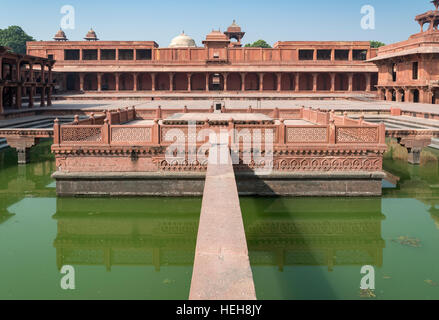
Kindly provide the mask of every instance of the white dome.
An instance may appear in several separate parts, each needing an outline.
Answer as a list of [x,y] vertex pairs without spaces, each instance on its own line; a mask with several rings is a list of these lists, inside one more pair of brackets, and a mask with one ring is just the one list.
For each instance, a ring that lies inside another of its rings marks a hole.
[[196,47],[196,43],[195,42],[192,38],[188,36],[183,32],[183,33],[173,39],[172,40],[169,46],[169,48],[179,48]]

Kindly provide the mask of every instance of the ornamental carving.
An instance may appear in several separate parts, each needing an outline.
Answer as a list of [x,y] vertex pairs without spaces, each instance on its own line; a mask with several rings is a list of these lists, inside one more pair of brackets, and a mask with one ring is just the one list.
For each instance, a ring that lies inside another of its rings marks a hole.
[[346,158],[332,157],[295,157],[293,158],[288,158],[277,160],[274,169],[280,171],[289,171],[293,172],[308,171],[321,171],[325,172],[332,171],[369,171],[373,172],[382,170],[382,157],[350,157]]
[[328,143],[328,129],[325,127],[293,127],[291,128],[287,128],[287,143],[298,143],[315,142]]
[[151,128],[143,128],[137,127],[125,128],[120,128],[114,127],[116,128],[112,128],[112,139],[111,137],[112,142],[152,142],[151,132]]
[[101,142],[102,138],[101,127],[62,127],[61,132],[61,137],[63,142]]
[[337,130],[337,143],[377,143],[379,140],[379,129],[375,127],[364,127],[350,128],[339,127]]

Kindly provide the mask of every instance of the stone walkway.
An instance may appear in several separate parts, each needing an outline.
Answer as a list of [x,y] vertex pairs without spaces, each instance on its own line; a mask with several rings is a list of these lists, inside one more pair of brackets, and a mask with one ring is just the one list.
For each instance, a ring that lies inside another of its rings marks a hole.
[[[246,238],[234,172],[228,147],[224,145],[211,147],[202,205],[190,294],[190,300],[256,300],[256,296],[252,272],[250,265]],[[216,161],[218,153],[224,155],[222,161]]]
[[[19,112],[25,112],[31,110],[42,110],[46,111],[57,110],[86,110],[84,111],[96,110],[100,111],[134,106],[139,109],[148,109],[160,107],[165,108],[182,108],[185,106],[192,108],[209,109],[214,102],[223,102],[226,108],[247,108],[250,106],[255,109],[262,108],[299,108],[303,106],[307,107],[318,108],[329,110],[333,109],[340,111],[348,110],[353,111],[387,111],[392,107],[414,112],[417,111],[439,114],[439,105],[410,103],[388,102],[384,101],[367,99],[351,100],[346,99],[334,100],[312,100],[308,99],[292,100],[257,100],[250,97],[243,100],[227,100],[219,101],[211,99],[199,100],[158,100],[154,101],[146,100],[93,100],[91,96],[89,100],[71,100],[55,101],[52,107],[36,107],[32,109],[23,108]],[[5,114],[18,112],[17,110],[6,110]]]

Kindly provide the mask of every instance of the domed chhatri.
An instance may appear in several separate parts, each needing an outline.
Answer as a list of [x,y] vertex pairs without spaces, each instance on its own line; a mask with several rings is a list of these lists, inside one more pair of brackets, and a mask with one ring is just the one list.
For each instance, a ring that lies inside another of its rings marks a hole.
[[189,36],[184,33],[184,30],[180,35],[172,39],[171,44],[170,42],[169,48],[181,48],[196,47],[196,42]]
[[55,35],[53,39],[56,41],[66,41],[68,40],[65,33],[61,28]]
[[242,31],[240,26],[236,23],[236,20],[233,20],[233,23],[228,27],[227,32],[240,32]]
[[97,36],[94,30],[91,27],[90,31],[89,31],[84,39],[88,41],[95,41],[100,40],[97,37]]
[[223,33],[228,37],[229,40],[235,39],[236,41],[231,44],[232,47],[241,47],[241,41],[244,36],[245,36],[245,32],[242,31],[241,27],[237,24],[235,20],[233,20],[233,22],[228,28],[226,32]]
[[219,30],[214,30],[206,36],[206,40],[209,41],[219,41],[221,42],[226,41],[224,42],[229,41],[228,37],[224,33]]

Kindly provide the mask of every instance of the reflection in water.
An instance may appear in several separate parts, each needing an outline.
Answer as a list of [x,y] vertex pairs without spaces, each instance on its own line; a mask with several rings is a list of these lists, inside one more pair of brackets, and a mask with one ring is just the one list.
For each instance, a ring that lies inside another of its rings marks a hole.
[[47,187],[52,180],[50,176],[55,168],[55,163],[51,161],[49,142],[44,142],[32,150],[31,158],[32,164],[21,166],[17,166],[16,151],[11,149],[2,150],[0,153],[0,224],[4,223],[14,215],[8,212],[8,207],[27,197],[50,197],[55,196],[55,190]]
[[399,176],[399,180],[395,189],[385,189],[383,193],[383,197],[390,198],[400,198],[405,197],[410,198],[414,198],[428,206],[431,217],[435,222],[437,228],[439,229],[439,150],[428,149],[429,158],[427,163],[427,161],[420,166],[416,166],[408,165],[407,162],[399,160],[388,160],[384,162],[385,169],[393,175]]
[[[0,152],[0,242],[9,244],[0,248],[0,275],[8,275],[1,278],[0,298],[35,299],[91,299],[95,298],[184,299],[188,298],[201,203],[201,199],[134,198],[124,199],[57,199],[50,175],[55,169],[48,145],[43,143],[31,151],[32,164],[17,167],[15,150]],[[383,198],[240,198],[258,299],[359,299],[360,270],[363,265],[375,265],[378,299],[421,299],[439,298],[439,291],[431,283],[439,283],[437,245],[439,241],[439,161],[431,161],[417,167],[409,165],[405,162],[386,159],[384,168],[392,174],[395,188],[384,190]],[[65,292],[59,289],[60,274],[59,269],[64,264],[77,265],[78,289],[73,292]],[[406,246],[392,240],[402,237],[421,240],[421,248]]]
[[311,201],[307,199],[243,199],[241,203],[243,208],[245,225],[252,266],[269,265],[277,265],[281,272],[285,266],[327,266],[329,271],[333,271],[334,266],[354,265],[359,266],[367,265],[382,266],[384,242],[382,235],[382,221],[386,218],[381,212],[381,199],[315,199]]
[[54,244],[56,251],[57,267],[60,268],[64,265],[104,265],[109,272],[112,266],[154,266],[157,272],[161,266],[193,266],[200,209],[197,201],[190,199],[119,199],[113,202],[106,199],[57,199],[57,212],[54,218],[57,222],[57,234]]

